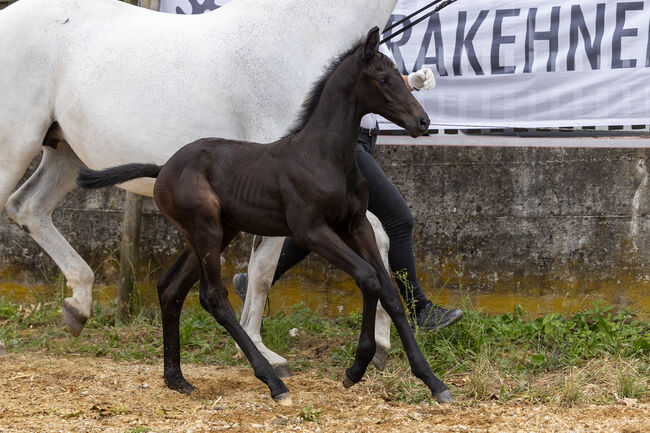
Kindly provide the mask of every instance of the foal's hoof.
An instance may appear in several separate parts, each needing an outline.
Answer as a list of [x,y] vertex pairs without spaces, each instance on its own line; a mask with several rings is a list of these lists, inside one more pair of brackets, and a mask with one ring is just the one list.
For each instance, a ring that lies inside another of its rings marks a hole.
[[198,388],[194,386],[186,380],[182,377],[165,378],[164,381],[166,386],[170,389],[186,395],[190,395],[194,392],[198,391]]
[[88,318],[81,314],[72,304],[72,303],[69,297],[63,301],[62,308],[62,318],[65,325],[69,332],[75,337],[80,335],[88,319]]
[[372,364],[380,371],[383,371],[386,367],[388,356],[388,352],[385,350],[377,346],[375,354],[372,360]]
[[273,397],[273,398],[276,403],[282,406],[292,406],[292,399],[290,393],[291,392],[286,392]]
[[453,399],[452,395],[449,389],[439,393],[435,395],[435,398],[438,403],[443,404],[450,403],[454,400]]
[[349,388],[356,384],[353,382],[347,375],[347,373],[344,373],[342,380],[342,383],[345,388]]
[[288,364],[284,363],[286,364],[279,364],[274,367],[273,366],[274,371],[279,378],[285,378],[292,377],[293,375],[292,371]]

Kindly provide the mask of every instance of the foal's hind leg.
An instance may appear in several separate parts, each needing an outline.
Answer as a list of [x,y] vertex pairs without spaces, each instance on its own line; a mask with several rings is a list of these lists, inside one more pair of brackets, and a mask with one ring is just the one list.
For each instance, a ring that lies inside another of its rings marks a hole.
[[214,316],[218,323],[226,329],[244,353],[252,366],[256,377],[266,383],[274,400],[283,405],[291,405],[291,400],[288,388],[276,374],[267,359],[263,357],[249,336],[237,321],[234,310],[228,300],[227,292],[221,281],[220,260],[221,249],[214,247],[221,245],[224,234],[219,220],[208,215],[202,218],[193,225],[193,230],[189,233],[192,245],[199,259],[201,272],[200,295],[201,305]]
[[92,299],[93,271],[65,239],[52,223],[51,213],[64,196],[75,187],[76,172],[81,163],[67,143],[59,142],[56,149],[45,147],[42,160],[36,172],[11,196],[7,205],[7,212],[11,219],[25,229],[38,244],[42,247],[61,269],[74,295],[64,300],[62,312],[64,322],[71,334],[76,336],[80,334],[90,314]]
[[[247,357],[253,368],[255,376],[267,384],[274,400],[283,405],[292,404],[287,386],[277,376],[269,362],[264,358],[248,335],[238,322],[227,296],[227,292],[221,281],[221,253],[237,232],[222,225],[219,197],[214,193],[211,187],[200,175],[194,176],[187,175],[180,184],[170,185],[165,181],[165,174],[161,173],[154,194],[159,208],[173,223],[179,227],[193,248],[198,260],[200,269],[200,303],[233,338]],[[173,206],[168,205],[173,202]]]
[[182,306],[187,295],[192,286],[199,279],[199,264],[195,253],[190,245],[186,245],[185,250],[172,266],[160,279],[158,283],[158,293],[162,316],[163,330],[164,364],[164,380],[167,387],[185,394],[189,394],[197,389],[183,377],[180,362],[179,322]]

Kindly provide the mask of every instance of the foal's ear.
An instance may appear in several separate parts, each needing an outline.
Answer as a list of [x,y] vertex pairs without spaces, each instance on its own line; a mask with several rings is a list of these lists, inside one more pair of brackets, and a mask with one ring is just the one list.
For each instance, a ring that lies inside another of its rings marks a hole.
[[379,42],[379,27],[376,26],[370,30],[367,36],[364,48],[364,60],[369,60],[378,52]]

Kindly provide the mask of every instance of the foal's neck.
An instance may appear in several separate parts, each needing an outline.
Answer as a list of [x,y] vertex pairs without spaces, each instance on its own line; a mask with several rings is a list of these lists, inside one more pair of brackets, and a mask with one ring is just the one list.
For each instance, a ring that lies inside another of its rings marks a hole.
[[320,154],[325,155],[330,155],[336,159],[343,158],[346,167],[350,167],[354,160],[354,156],[361,118],[367,113],[363,110],[364,105],[356,91],[356,84],[359,78],[360,71],[355,63],[355,58],[347,58],[333,72],[325,85],[320,99],[314,112],[302,131],[303,137],[311,137],[305,144]]

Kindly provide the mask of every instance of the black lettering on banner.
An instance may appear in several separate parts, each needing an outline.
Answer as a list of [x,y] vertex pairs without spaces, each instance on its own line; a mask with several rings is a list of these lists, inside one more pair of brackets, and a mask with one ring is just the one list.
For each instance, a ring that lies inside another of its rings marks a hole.
[[549,45],[549,57],[547,63],[547,72],[551,72],[557,70],[555,66],[559,43],[559,30],[560,6],[554,6],[551,12],[551,22],[549,31],[536,31],[536,22],[537,8],[530,8],[528,14],[526,35],[525,44],[525,60],[524,73],[531,73],[534,61],[534,47],[535,41],[544,40],[548,41]]
[[623,3],[618,3],[616,13],[616,24],[612,44],[612,69],[629,68],[636,68],[637,59],[621,59],[622,43],[622,37],[636,37],[638,34],[638,28],[625,28],[625,24],[626,14],[628,11],[643,10],[644,6],[643,2],[625,2]]
[[596,31],[592,42],[580,5],[573,5],[571,9],[570,36],[570,43],[567,58],[567,70],[571,71],[575,71],[575,59],[579,36],[578,31],[582,34],[585,48],[585,52],[590,63],[592,70],[596,70],[600,69],[600,65],[601,45],[604,33],[605,19],[605,3],[598,3],[596,13]]
[[[404,32],[398,40],[394,39],[386,42],[386,47],[391,51],[396,65],[403,75],[411,72],[406,69],[405,62],[401,52],[400,47],[405,45],[409,42],[412,32],[411,27]],[[387,27],[404,18],[404,15],[391,15],[391,16],[386,26]],[[412,21],[408,20],[404,22],[404,26],[409,26]]]
[[502,66],[500,63],[500,46],[504,44],[513,44],[516,39],[515,35],[502,35],[502,22],[504,18],[519,16],[520,12],[519,8],[515,9],[510,9],[496,10],[496,15],[493,28],[493,37],[491,49],[491,74],[514,74],[517,66]]
[[[424,64],[429,65],[435,65],[438,71],[440,76],[448,76],[445,66],[444,57],[443,42],[439,14],[434,14],[429,18],[427,27],[417,59],[413,70],[419,70]],[[427,57],[426,55],[428,51],[432,36],[436,37],[434,41],[436,55],[433,57]]]
[[458,76],[462,75],[461,62],[464,47],[470,63],[476,75],[485,75],[476,54],[473,44],[473,40],[480,26],[488,15],[489,10],[481,10],[477,18],[465,36],[465,28],[467,17],[467,11],[460,11],[458,17],[458,23],[456,35],[456,43],[454,53],[453,63],[454,75]]

